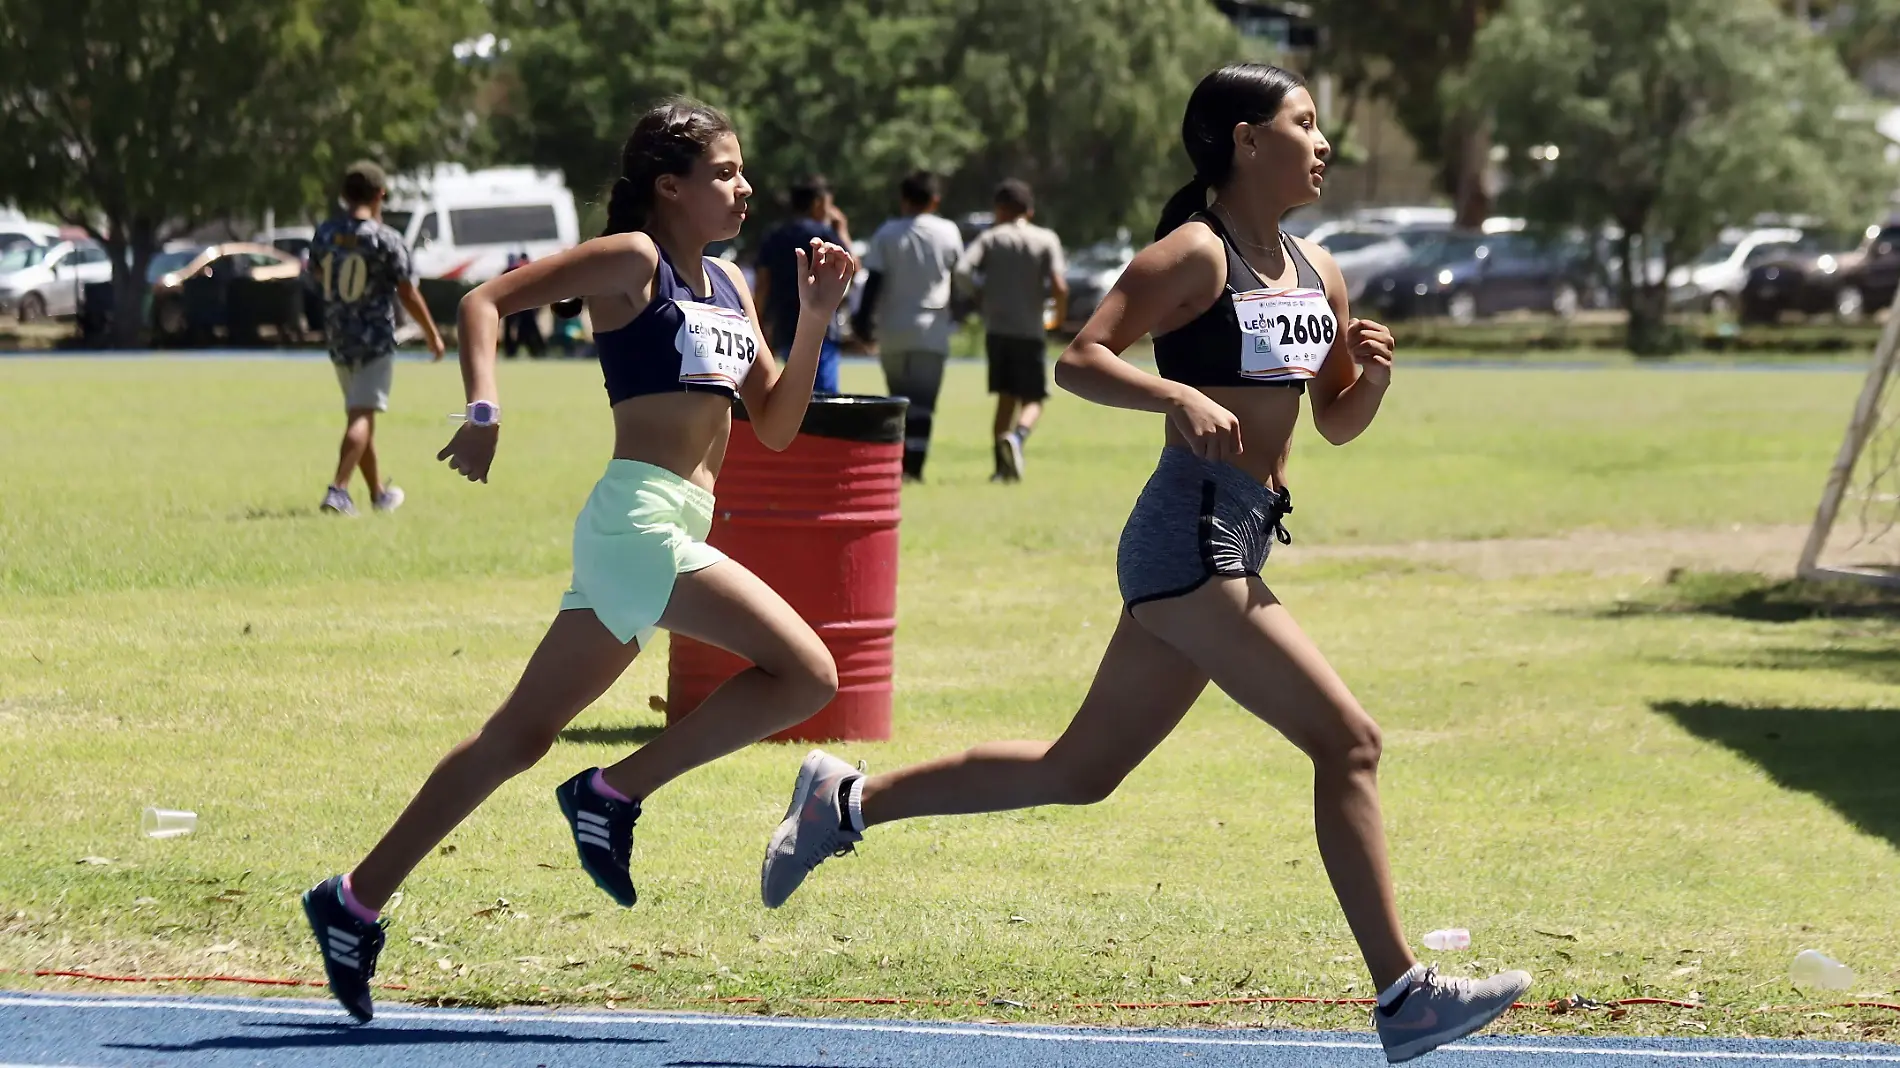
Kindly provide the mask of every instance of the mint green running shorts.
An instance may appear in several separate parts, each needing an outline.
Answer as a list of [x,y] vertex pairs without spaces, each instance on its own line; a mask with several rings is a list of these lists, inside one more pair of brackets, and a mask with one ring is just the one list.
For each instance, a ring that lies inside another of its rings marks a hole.
[[612,459],[575,522],[573,541],[573,579],[560,604],[561,610],[590,609],[621,643],[633,640],[644,649],[649,643],[668,604],[678,575],[701,570],[727,558],[724,553],[704,543],[712,524],[714,497],[710,492],[665,469],[636,461]]

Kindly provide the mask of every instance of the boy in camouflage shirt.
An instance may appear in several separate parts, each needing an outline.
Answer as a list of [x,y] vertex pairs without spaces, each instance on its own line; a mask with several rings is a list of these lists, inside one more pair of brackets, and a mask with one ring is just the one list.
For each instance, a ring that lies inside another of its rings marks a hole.
[[353,164],[343,177],[342,196],[348,214],[326,221],[316,229],[309,252],[309,267],[321,290],[330,356],[344,394],[347,420],[336,473],[320,508],[323,512],[351,516],[357,513],[348,489],[359,466],[369,486],[373,508],[391,512],[404,501],[403,490],[380,479],[373,439],[375,413],[387,410],[393,375],[396,324],[395,303],[399,299],[408,315],[421,326],[434,360],[441,360],[445,346],[413,279],[410,255],[401,235],[380,221],[387,179],[379,165],[366,161]]

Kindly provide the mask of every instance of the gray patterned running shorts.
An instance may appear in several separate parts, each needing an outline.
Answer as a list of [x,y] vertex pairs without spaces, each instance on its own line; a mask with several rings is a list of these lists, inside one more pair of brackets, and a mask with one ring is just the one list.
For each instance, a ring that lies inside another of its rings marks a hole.
[[1272,490],[1233,465],[1200,459],[1184,448],[1165,447],[1157,466],[1140,495],[1121,534],[1116,573],[1126,607],[1188,594],[1216,576],[1257,576],[1276,538],[1283,545],[1292,541],[1281,521],[1292,509],[1289,492]]

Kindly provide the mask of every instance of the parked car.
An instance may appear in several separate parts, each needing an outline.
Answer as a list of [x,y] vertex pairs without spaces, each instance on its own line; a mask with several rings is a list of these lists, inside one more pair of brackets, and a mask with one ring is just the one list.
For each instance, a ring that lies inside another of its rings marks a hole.
[[49,247],[63,240],[61,228],[57,225],[32,221],[18,216],[0,221],[0,254],[22,245]]
[[1301,219],[1298,226],[1288,225],[1295,213],[1282,222],[1282,231],[1324,245],[1330,234],[1339,231],[1356,230],[1400,233],[1413,230],[1443,232],[1451,230],[1455,222],[1455,211],[1447,207],[1415,206],[1361,207],[1342,217],[1327,219]]
[[1748,322],[1774,322],[1789,310],[1803,315],[1832,314],[1848,319],[1859,317],[1864,309],[1862,289],[1849,281],[1856,275],[1866,243],[1865,234],[1813,229],[1792,245],[1762,246],[1778,250],[1750,270],[1740,294],[1738,307],[1740,318]]
[[1896,288],[1900,286],[1900,221],[1871,227],[1867,228],[1867,238],[1854,254],[1851,263],[1843,268],[1844,285],[1858,291],[1862,312],[1869,314],[1890,306],[1894,300]]
[[1578,310],[1589,282],[1588,255],[1572,241],[1542,240],[1524,232],[1482,233],[1458,231],[1422,243],[1402,265],[1369,279],[1361,301],[1377,314],[1390,319],[1442,315],[1462,323],[1508,310],[1542,310],[1568,317]]
[[307,261],[308,249],[314,238],[314,227],[308,226],[277,227],[267,232],[261,232],[251,238],[251,243],[270,246]]
[[1751,269],[1783,254],[1802,238],[1803,230],[1790,227],[1764,227],[1747,230],[1729,230],[1709,246],[1691,263],[1675,268],[1667,279],[1671,303],[1676,306],[1723,314],[1733,312],[1739,305],[1741,290]]
[[[174,340],[190,334],[194,323],[186,298],[186,282],[197,277],[224,282],[239,278],[267,281],[299,278],[304,271],[300,258],[271,246],[245,242],[236,242],[204,246],[189,246],[160,253],[148,266],[147,277],[151,285],[151,326],[159,339]],[[294,328],[294,323],[280,324],[282,328]]]
[[1420,224],[1395,228],[1381,227],[1334,229],[1317,242],[1331,253],[1347,284],[1349,300],[1359,300],[1369,279],[1401,266],[1411,255],[1415,247],[1449,233],[1449,227],[1432,224]]
[[22,323],[53,317],[64,318],[78,315],[81,291],[87,282],[110,281],[112,272],[107,250],[93,242],[61,241],[51,245],[20,243],[0,254],[0,314],[14,314]]
[[1068,319],[1058,327],[1069,332],[1080,330],[1102,301],[1137,252],[1132,243],[1123,240],[1101,242],[1076,251],[1068,259],[1065,277],[1069,287]]

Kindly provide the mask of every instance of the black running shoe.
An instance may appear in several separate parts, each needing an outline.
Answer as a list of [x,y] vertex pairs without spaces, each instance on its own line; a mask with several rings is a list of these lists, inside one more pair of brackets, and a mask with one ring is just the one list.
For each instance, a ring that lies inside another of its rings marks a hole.
[[557,788],[556,795],[562,811],[569,823],[581,865],[597,886],[623,907],[633,907],[638,897],[629,872],[633,829],[641,811],[638,802],[622,802],[603,796],[592,788],[591,779],[598,769],[590,768],[578,774]]
[[302,896],[306,917],[322,951],[330,991],[346,1011],[359,1022],[368,1022],[374,1017],[370,981],[375,973],[378,956],[385,943],[384,923],[366,923],[347,909],[341,899],[341,875],[322,881]]

